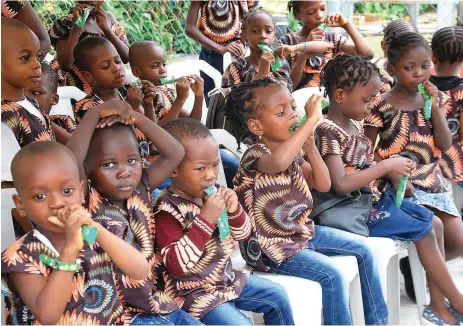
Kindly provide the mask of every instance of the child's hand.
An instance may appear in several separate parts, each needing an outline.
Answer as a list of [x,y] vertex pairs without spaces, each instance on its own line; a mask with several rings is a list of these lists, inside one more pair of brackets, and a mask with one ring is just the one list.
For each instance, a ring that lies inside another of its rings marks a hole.
[[97,123],[97,128],[103,128],[106,126],[119,122],[126,124],[133,124],[135,120],[132,108],[128,102],[117,99],[118,100],[112,100],[105,102],[99,106],[101,120]]
[[403,176],[408,176],[414,171],[416,167],[416,163],[415,162],[408,158],[402,157],[391,157],[386,160],[388,163],[389,167],[389,171],[397,174]]
[[324,41],[325,39],[325,32],[323,29],[319,28],[315,28],[310,32],[308,38],[307,36],[307,40],[308,42],[313,41]]
[[80,16],[82,12],[85,8],[89,6],[88,4],[77,3],[74,8],[72,13],[73,17],[73,21],[75,22]]
[[318,95],[314,94],[308,100],[305,105],[305,110],[307,118],[307,123],[310,123],[314,125],[318,123],[318,121],[322,118],[322,114],[321,103],[324,99],[324,98]]
[[271,53],[269,53],[264,52],[261,56],[259,62],[259,74],[264,76],[271,72],[271,68],[270,70],[270,65],[274,63],[275,59]]
[[157,94],[156,89],[156,88],[151,82],[146,80],[142,80],[141,82],[143,86],[142,87],[143,99],[143,103],[146,104],[152,103]]
[[276,57],[285,57],[297,51],[295,46],[287,45],[285,45],[283,44],[278,46],[274,53]]
[[189,77],[182,77],[177,81],[176,86],[177,98],[183,101],[184,101],[188,98],[190,85],[191,85],[191,81],[187,78]]
[[425,90],[428,95],[432,96],[432,101],[433,105],[437,104],[438,98],[438,88],[428,80],[428,81],[423,82],[423,86]]
[[217,192],[207,197],[202,208],[201,207],[200,216],[202,217],[211,224],[215,225],[222,212],[225,207],[225,203],[223,198],[220,192]]
[[130,85],[128,88],[127,93],[126,100],[131,106],[133,110],[137,110],[141,103],[144,97],[143,92],[141,89],[134,85]]
[[[415,191],[415,189],[413,185],[409,179],[408,181],[405,188],[404,198],[405,197],[410,197],[414,195]],[[394,181],[391,181],[393,186],[394,190],[397,191],[400,181],[400,178],[399,178]]]
[[100,8],[94,10],[95,14],[96,21],[98,25],[98,27],[106,34],[109,30],[110,32],[110,26],[106,13]]
[[234,42],[233,42],[224,47],[224,51],[223,54],[227,53],[225,52],[229,52],[231,53],[233,57],[238,58],[244,57],[245,53],[245,49],[242,43],[238,41]]
[[194,80],[194,83],[191,83],[190,87],[195,95],[196,96],[203,96],[204,94],[204,80],[200,76],[194,75],[190,75],[189,78]]
[[348,23],[348,20],[340,13],[336,13],[338,14],[333,14],[328,16],[325,21],[327,26],[332,27],[342,27]]
[[238,202],[238,198],[236,194],[236,192],[231,189],[227,188],[220,188],[219,191],[224,200],[225,204],[227,208],[227,212],[230,214],[234,214],[237,211],[239,203]]

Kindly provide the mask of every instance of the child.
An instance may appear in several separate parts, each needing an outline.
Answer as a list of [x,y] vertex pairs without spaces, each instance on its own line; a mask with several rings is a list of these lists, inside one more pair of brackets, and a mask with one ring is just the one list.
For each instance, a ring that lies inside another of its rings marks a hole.
[[[109,232],[94,221],[81,205],[82,199],[82,183],[79,179],[79,171],[74,155],[64,146],[55,142],[36,142],[23,147],[14,158],[12,166],[13,181],[18,194],[12,196],[20,215],[30,217],[38,227],[18,240],[2,253],[2,291],[6,297],[6,324],[41,324],[45,325],[60,324],[126,324],[126,318],[113,277],[113,270],[115,265],[135,280],[142,279],[148,275],[148,264],[142,255],[134,248]],[[91,246],[82,239],[82,225],[98,228],[96,243]],[[38,168],[30,169],[31,161]],[[44,258],[53,262],[47,262]]]
[[354,54],[344,54],[333,59],[322,69],[321,82],[331,100],[327,116],[318,126],[316,130],[317,146],[330,172],[334,193],[341,194],[351,193],[367,185],[373,193],[373,204],[370,217],[367,223],[370,237],[389,237],[396,240],[411,241],[415,243],[422,263],[428,275],[431,298],[431,304],[423,311],[423,318],[432,323],[441,322],[447,324],[455,324],[458,320],[447,307],[443,292],[454,309],[463,313],[463,297],[456,287],[445,264],[442,223],[437,219],[436,232],[433,231],[433,213],[424,207],[405,201],[397,208],[395,204],[396,195],[388,186],[382,194],[374,182],[391,173],[409,177],[416,165],[411,159],[403,157],[392,157],[375,164],[372,143],[363,133],[361,122],[369,112],[369,107],[375,100],[381,85],[379,70],[367,58]]
[[288,62],[283,58],[277,58],[282,65],[274,71],[271,71],[270,65],[276,62],[273,55],[262,51],[257,44],[264,43],[270,47],[274,44],[276,36],[276,24],[272,16],[266,11],[260,8],[253,8],[244,16],[241,34],[241,39],[250,49],[250,55],[245,58],[236,58],[227,69],[223,75],[222,84],[223,89],[238,85],[241,83],[263,78],[269,75],[281,81],[287,85],[288,89],[292,90],[292,85],[290,77],[290,68]]
[[[154,247],[155,227],[152,215],[151,191],[165,180],[182,159],[184,152],[180,144],[153,122],[138,112],[130,112],[130,107],[126,102],[111,100],[115,109],[110,114],[95,107],[90,109],[77,128],[68,144],[75,154],[81,171],[81,179],[88,181],[86,189],[86,203],[93,218],[118,237],[122,238],[139,250],[148,261],[151,273],[142,281],[134,280],[120,270],[116,269],[116,278],[124,308],[131,315],[131,323],[140,325],[153,323],[174,324],[198,324],[194,319],[180,311],[181,301],[174,296],[172,287],[166,282],[162,263],[155,254]],[[133,128],[122,123],[133,124],[151,140],[160,152],[158,159],[147,169],[142,168],[140,152]],[[118,106],[122,106],[122,110],[116,110]]]
[[[156,231],[156,245],[178,295],[184,300],[183,309],[207,325],[253,325],[238,309],[264,313],[265,325],[293,325],[294,323],[288,297],[283,288],[272,282],[232,268],[230,257],[235,249],[235,241],[247,240],[250,235],[251,225],[233,190],[216,185],[220,161],[218,153],[218,146],[209,130],[199,122],[191,119],[177,119],[165,125],[166,130],[182,144],[185,150],[185,157],[171,175],[172,184],[160,194],[155,205]],[[231,234],[222,239],[217,228],[217,220],[226,208]],[[205,189],[212,186],[219,188],[217,193],[206,197]]]
[[[377,99],[370,115],[365,118],[365,133],[371,141],[375,142],[379,133],[379,142],[376,151],[377,160],[386,159],[393,155],[399,155],[410,158],[417,164],[417,168],[410,176],[405,195],[405,200],[425,206],[434,212],[444,222],[444,230],[447,259],[452,259],[463,255],[463,224],[458,211],[451,197],[451,189],[448,183],[444,178],[439,165],[441,158],[441,151],[445,152],[450,148],[452,136],[446,122],[444,109],[448,104],[448,98],[445,94],[439,93],[436,87],[428,81],[431,73],[432,53],[426,40],[420,34],[407,32],[390,38],[387,44],[388,71],[390,75],[394,77],[396,83],[392,89]],[[425,103],[423,97],[418,91],[418,86],[421,82],[432,99],[431,118],[426,121],[424,113]],[[396,175],[390,175],[389,179],[397,190],[400,177]]]
[[40,81],[36,86],[26,89],[25,92],[28,96],[33,97],[38,102],[40,106],[49,116],[50,120],[70,134],[75,130],[76,126],[75,122],[70,116],[64,115],[49,115],[53,105],[57,104],[59,100],[59,96],[57,92],[58,86],[58,73],[48,64],[44,62],[41,65],[41,77]]
[[[242,159],[240,169],[234,181],[239,200],[250,217],[253,230],[252,240],[240,244],[241,252],[247,263],[258,270],[306,278],[320,283],[323,295],[323,315],[325,325],[343,325],[351,323],[347,285],[339,269],[333,265],[327,256],[344,255],[354,255],[358,261],[366,324],[387,324],[388,315],[373,257],[362,237],[328,227],[314,226],[309,217],[313,205],[310,187],[325,192],[330,189],[330,180],[329,173],[314,143],[313,132],[316,124],[321,117],[321,97],[313,95],[308,101],[305,107],[308,120],[293,134],[288,130],[300,121],[293,106],[293,100],[287,88],[271,79],[264,79],[240,85],[228,95],[225,109],[226,115],[232,122],[239,140],[252,133],[259,141],[247,150]],[[301,149],[307,154],[309,163],[302,158]]]
[[[50,30],[49,33],[52,44],[57,53],[56,58],[60,68],[63,72],[66,85],[76,87],[88,94],[92,93],[93,87],[92,83],[85,79],[80,68],[74,64],[75,58],[74,53],[74,49],[78,42],[87,37],[92,36],[99,36],[108,39],[115,48],[122,61],[128,63],[128,41],[126,33],[123,27],[117,21],[113,14],[109,12],[105,12],[102,8],[104,1],[77,1],[71,13],[56,20]],[[90,6],[94,6],[82,29],[74,23],[79,19],[84,10]]]
[[[189,117],[201,121],[203,101],[204,97],[203,93],[204,83],[203,79],[197,75],[192,75],[180,78],[176,84],[176,93],[173,89],[161,84],[160,78],[167,77],[167,70],[164,50],[152,41],[137,41],[130,46],[129,53],[129,60],[133,75],[142,80],[146,80],[150,82],[155,86],[156,94],[154,101],[154,105],[155,115],[160,126],[162,126],[168,122],[179,117]],[[190,87],[195,95],[195,100],[193,108],[190,115],[182,108],[188,97]]]
[[[202,45],[202,47],[199,59],[208,63],[223,75],[223,56],[226,52],[230,52],[235,58],[243,57],[245,53],[244,47],[239,38],[241,27],[241,22],[244,15],[254,4],[253,2],[244,0],[234,0],[230,1],[192,1],[188,13],[185,29],[185,34]],[[201,76],[204,80],[204,93],[207,105],[209,105],[209,93],[214,87],[214,82],[210,77],[201,72]]]
[[430,81],[441,91],[450,97],[449,104],[444,108],[448,126],[452,134],[452,147],[443,154],[440,164],[443,174],[449,179],[457,183],[463,188],[463,149],[462,145],[463,139],[463,113],[463,79],[458,75],[463,66],[463,27],[447,27],[441,29],[434,34],[432,40],[433,61],[436,73],[436,75],[430,77]]
[[[313,56],[314,53],[307,52],[295,55],[291,55],[289,61],[291,68],[291,76],[292,82],[296,90],[301,88],[310,87],[316,87],[320,86],[320,73],[325,64],[331,59],[342,52],[355,53],[372,58],[374,54],[373,50],[351,22],[346,19],[342,14],[327,15],[327,7],[325,1],[300,1],[292,0],[288,2],[288,10],[293,13],[295,18],[303,25],[302,29],[298,32],[287,34],[283,40],[284,44],[294,45],[300,43],[308,41],[324,41],[330,43],[330,49],[319,56]],[[346,38],[340,34],[326,32],[317,26],[324,23],[329,27],[340,27],[344,28],[354,42],[348,42]]]
[[410,21],[401,18],[393,20],[387,24],[383,31],[383,39],[381,42],[381,47],[383,51],[384,56],[376,60],[375,64],[379,69],[382,82],[380,93],[381,94],[388,92],[393,87],[394,83],[394,78],[390,76],[387,70],[387,64],[388,64],[386,56],[388,39],[393,35],[397,35],[404,32],[413,32],[418,33],[416,26]]

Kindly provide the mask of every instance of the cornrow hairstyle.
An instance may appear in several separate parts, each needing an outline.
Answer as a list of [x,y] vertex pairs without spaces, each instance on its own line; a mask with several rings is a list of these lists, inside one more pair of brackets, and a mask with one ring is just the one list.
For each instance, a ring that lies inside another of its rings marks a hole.
[[402,55],[407,51],[413,48],[422,47],[426,49],[430,50],[428,42],[420,34],[413,32],[406,32],[398,33],[392,32],[389,38],[385,41],[388,47],[386,48],[388,49],[386,55],[389,63],[394,65],[400,57]]
[[329,61],[323,69],[321,73],[321,83],[325,88],[325,95],[331,95],[332,92],[337,89],[341,89],[352,90],[357,84],[366,85],[374,74],[380,75],[379,69],[366,57],[355,54],[342,54]]
[[446,63],[455,64],[453,63],[463,62],[463,27],[453,26],[451,27],[446,27],[439,30],[432,36],[431,46],[433,53],[437,58],[439,62]]
[[83,71],[88,71],[89,67],[88,62],[88,57],[90,52],[104,45],[110,41],[104,37],[96,36],[90,36],[92,37],[87,37],[77,43],[73,51],[74,62],[79,69]]
[[258,116],[259,104],[255,100],[255,90],[273,85],[278,85],[284,88],[282,84],[274,79],[270,78],[265,78],[261,79],[248,82],[242,83],[231,91],[226,97],[223,109],[226,117],[232,126],[232,132],[237,141],[238,145],[246,138],[250,137],[255,139],[255,137],[248,128],[247,121],[252,118],[256,118]]
[[415,25],[410,21],[409,21],[402,18],[400,19],[396,19],[389,22],[386,26],[383,31],[383,39],[386,40],[394,33],[412,32],[417,33],[418,33],[418,31]]
[[46,82],[47,87],[51,90],[51,91],[56,93],[58,88],[58,74],[56,70],[51,67],[48,63],[42,61],[41,66],[41,70],[42,78],[47,81]]
[[288,11],[293,13],[294,14],[295,12],[299,12],[302,2],[303,1],[295,0],[290,0],[287,5]]
[[[271,19],[273,23],[274,27],[275,30],[276,28],[276,22],[272,15],[266,10],[261,7],[253,7],[255,8],[251,8],[244,16],[242,22],[241,32],[246,32],[248,25],[248,23],[249,19],[258,14],[264,14],[268,15]],[[275,32],[276,34],[276,29]]]

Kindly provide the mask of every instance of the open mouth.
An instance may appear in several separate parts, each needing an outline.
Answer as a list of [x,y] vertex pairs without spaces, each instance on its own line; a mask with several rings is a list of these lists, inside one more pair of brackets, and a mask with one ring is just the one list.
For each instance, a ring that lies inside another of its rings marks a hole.
[[125,76],[123,75],[119,75],[116,79],[117,82],[120,82],[125,81]]

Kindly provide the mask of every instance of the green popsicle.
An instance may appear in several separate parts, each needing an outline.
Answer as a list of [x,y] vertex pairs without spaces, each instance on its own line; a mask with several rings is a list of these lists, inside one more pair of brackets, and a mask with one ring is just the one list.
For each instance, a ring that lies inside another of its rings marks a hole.
[[425,100],[424,115],[426,120],[429,120],[431,117],[431,112],[432,98],[426,91],[422,84],[420,83],[418,86],[418,91],[424,96]]
[[396,198],[395,203],[396,207],[400,208],[404,198],[406,187],[408,181],[408,177],[406,176],[402,176],[399,183],[396,195]]
[[163,77],[159,79],[161,80],[160,81],[162,85],[170,84],[174,83],[180,79],[181,78],[173,78]]
[[85,8],[84,8],[80,15],[76,20],[75,23],[78,27],[83,28],[85,25],[86,21],[94,7],[93,6],[89,6]]
[[89,227],[85,225],[83,226],[82,227],[82,235],[84,240],[90,245],[92,245],[95,241],[97,237],[98,233],[98,227]]
[[[218,226],[221,239],[223,240],[230,235],[230,230],[228,222],[228,213],[226,208],[225,208],[220,216],[217,221]],[[214,186],[210,186],[204,190],[207,195],[209,196],[217,192],[219,190]]]
[[282,66],[282,62],[274,56],[274,51],[270,46],[265,43],[260,43],[257,45],[261,51],[272,54],[275,59],[275,61],[272,65],[271,63],[271,70],[274,71],[281,67]]
[[[306,114],[305,114],[296,125],[290,128],[290,131],[293,132],[298,128],[304,123],[305,123],[306,119],[307,119]],[[321,107],[322,111],[329,105],[329,101],[322,101],[321,103]]]

